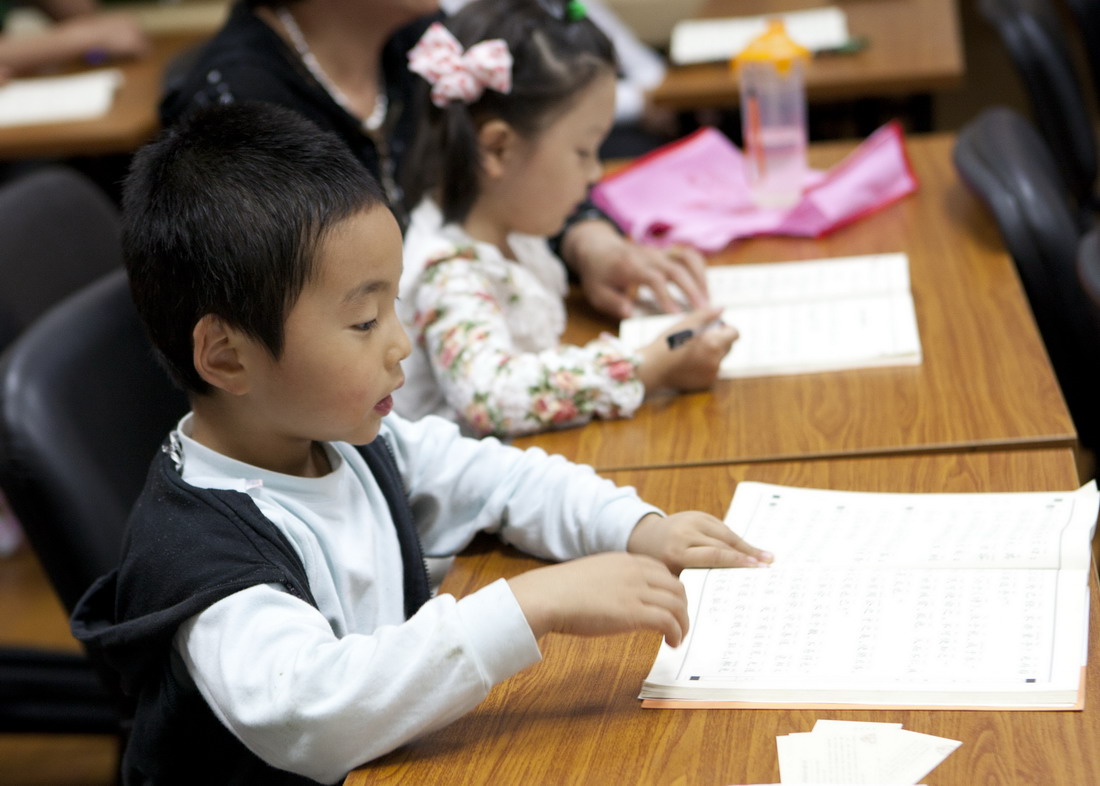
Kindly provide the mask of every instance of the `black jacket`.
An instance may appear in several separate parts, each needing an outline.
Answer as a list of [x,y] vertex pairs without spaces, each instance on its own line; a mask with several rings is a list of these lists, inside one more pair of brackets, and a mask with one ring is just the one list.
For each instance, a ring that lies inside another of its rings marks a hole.
[[[144,489],[132,513],[119,569],[97,580],[79,602],[73,614],[72,629],[102,673],[111,676],[131,703],[133,726],[122,761],[124,784],[305,784],[313,781],[270,767],[250,751],[217,719],[172,651],[172,639],[180,624],[224,597],[256,584],[279,583],[289,592],[316,607],[303,565],[291,545],[246,494],[234,491],[196,488],[184,481],[165,450],[154,460]],[[401,545],[406,616],[411,616],[430,595],[428,579],[408,501],[394,460],[383,437],[359,449],[387,499]]]
[[[360,121],[337,104],[325,89],[302,64],[297,53],[247,6],[237,2],[222,29],[189,60],[185,58],[169,73],[160,110],[162,124],[167,127],[194,108],[220,102],[254,100],[270,102],[297,111],[323,129],[336,133],[375,177],[381,178],[382,160],[374,141],[363,129]],[[407,55],[429,24],[443,15],[426,16],[398,31],[384,46],[382,65],[389,105],[386,123],[382,132],[393,162],[395,176],[400,170],[401,163],[413,142],[420,116],[410,105],[420,78],[407,69]]]

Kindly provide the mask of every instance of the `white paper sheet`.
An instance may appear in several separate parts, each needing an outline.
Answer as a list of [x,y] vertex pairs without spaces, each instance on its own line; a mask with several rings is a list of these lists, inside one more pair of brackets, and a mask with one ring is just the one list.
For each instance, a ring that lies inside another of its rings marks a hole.
[[[821,372],[856,368],[921,364],[922,352],[913,299],[910,291],[907,255],[896,253],[793,262],[711,267],[706,272],[712,303],[725,307],[722,320],[738,329],[740,336],[720,366],[721,378],[751,377]],[[619,336],[631,347],[638,348],[656,339],[681,318],[676,315],[637,316],[620,322]]]
[[765,31],[769,19],[778,16],[784,20],[787,31],[791,38],[813,52],[841,47],[849,41],[846,16],[843,10],[835,6],[777,14],[719,19],[692,19],[679,22],[673,27],[670,45],[670,59],[674,64],[683,65],[727,60],[741,51],[751,40]]
[[900,724],[887,723],[829,721],[819,720],[811,733],[798,733],[776,737],[782,784],[830,783],[835,784],[916,784],[961,745],[960,741],[904,730]]
[[1073,706],[1080,686],[1083,640],[1087,640],[1089,543],[1100,500],[1094,483],[1075,492],[959,495],[873,494],[793,488],[746,482],[739,485],[726,522],[748,541],[777,555],[771,568],[744,570],[687,570],[680,575],[688,594],[691,627],[686,641],[675,650],[664,644],[643,689],[643,697],[772,703],[840,703],[924,706]]
[[122,84],[122,74],[117,68],[96,70],[69,76],[16,79],[0,87],[0,127],[88,120],[105,115],[111,107],[115,91]]

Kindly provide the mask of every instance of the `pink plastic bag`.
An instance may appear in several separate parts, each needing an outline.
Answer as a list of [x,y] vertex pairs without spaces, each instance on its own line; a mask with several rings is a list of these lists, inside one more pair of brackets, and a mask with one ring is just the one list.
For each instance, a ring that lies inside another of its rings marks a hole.
[[759,208],[751,201],[742,152],[716,129],[706,128],[657,150],[598,183],[591,194],[594,201],[635,240],[659,245],[688,244],[704,252],[717,252],[739,237],[772,234],[808,237],[819,237],[887,205],[916,190],[918,184],[905,151],[900,125],[893,121],[878,129],[844,160],[825,172],[810,170],[801,200],[792,207],[780,209]]

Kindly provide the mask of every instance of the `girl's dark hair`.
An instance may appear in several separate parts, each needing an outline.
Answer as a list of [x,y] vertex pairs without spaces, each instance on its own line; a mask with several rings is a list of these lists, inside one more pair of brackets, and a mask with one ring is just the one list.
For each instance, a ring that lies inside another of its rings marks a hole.
[[429,101],[430,86],[422,80],[415,100],[427,110],[405,168],[405,189],[410,210],[427,194],[437,187],[445,221],[463,221],[478,197],[478,182],[481,169],[477,133],[485,122],[500,118],[525,138],[532,138],[567,111],[585,87],[602,74],[615,73],[615,57],[612,42],[587,18],[572,20],[564,0],[476,0],[443,22],[465,49],[487,39],[503,39],[513,58],[511,93],[505,95],[488,88],[472,105],[455,100],[441,110]]
[[264,345],[276,360],[282,354],[286,316],[315,272],[317,251],[329,230],[340,221],[385,202],[380,187],[342,141],[293,111],[267,103],[216,104],[194,111],[135,155],[123,192],[123,254],[134,302],[164,366],[187,392],[203,394],[210,388],[193,367],[192,329],[206,314],[214,314]]

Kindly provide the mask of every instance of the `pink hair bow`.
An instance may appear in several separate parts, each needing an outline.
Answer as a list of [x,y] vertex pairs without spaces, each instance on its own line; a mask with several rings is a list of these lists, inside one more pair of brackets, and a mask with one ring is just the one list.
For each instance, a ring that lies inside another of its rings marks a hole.
[[459,100],[468,104],[478,100],[486,87],[505,94],[511,92],[511,79],[512,57],[505,42],[498,38],[477,43],[464,52],[461,45],[451,32],[437,22],[430,25],[418,42],[408,53],[409,69],[422,77],[431,85],[431,100],[437,107],[444,108],[450,101]]

